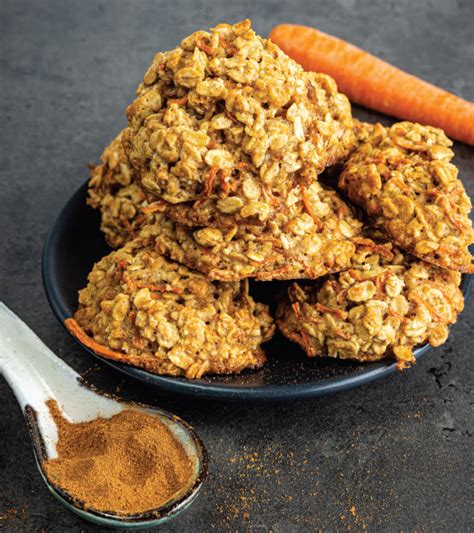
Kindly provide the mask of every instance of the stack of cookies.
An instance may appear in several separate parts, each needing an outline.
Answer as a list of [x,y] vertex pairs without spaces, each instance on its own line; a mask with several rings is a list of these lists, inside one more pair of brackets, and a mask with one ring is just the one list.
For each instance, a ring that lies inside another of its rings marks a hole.
[[[413,348],[420,343],[442,344],[463,305],[459,272],[473,271],[467,247],[474,239],[468,216],[470,203],[452,165],[450,143],[441,130],[403,122],[388,128],[362,124],[352,119],[350,105],[329,76],[306,72],[272,43],[254,34],[248,20],[232,25],[220,24],[209,32],[195,32],[172,51],[156,55],[126,113],[128,125],[102,154],[100,165],[91,167],[88,204],[101,211],[101,228],[110,246],[119,249],[96,264],[83,291],[72,329],[79,338],[100,354],[160,373],[196,378],[206,373],[230,373],[261,366],[266,360],[260,345],[271,337],[275,325],[267,307],[249,296],[248,280],[296,280],[281,297],[275,321],[284,335],[300,344],[309,356],[327,356],[367,361],[396,357],[402,367],[413,360]],[[321,174],[328,168],[342,168],[337,191],[321,183]],[[365,213],[363,217],[342,197],[341,193]]]

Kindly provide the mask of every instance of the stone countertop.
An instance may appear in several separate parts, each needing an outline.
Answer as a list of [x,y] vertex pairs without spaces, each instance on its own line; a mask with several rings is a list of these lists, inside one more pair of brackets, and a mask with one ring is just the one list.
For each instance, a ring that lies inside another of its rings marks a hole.
[[[175,0],[171,2],[147,0],[89,0],[85,2],[3,0],[1,27],[1,90],[0,217],[0,299],[21,316],[56,353],[101,388],[167,408],[190,422],[202,437],[211,456],[210,475],[201,496],[190,509],[161,529],[168,532],[197,531],[279,532],[321,530],[334,531],[466,531],[472,526],[468,467],[473,430],[469,398],[472,386],[472,348],[474,307],[472,297],[447,343],[424,357],[413,369],[367,386],[331,397],[274,404],[231,404],[158,396],[155,388],[133,381],[88,356],[67,335],[50,310],[41,285],[40,259],[43,240],[60,207],[87,175],[86,162],[97,160],[103,148],[124,125],[124,110],[155,51],[172,48],[184,35],[220,22],[252,17],[256,31],[265,36],[276,23],[295,22],[311,25],[341,37],[425,79],[471,100],[474,96],[474,45],[472,35],[474,4],[468,0],[386,1],[339,0],[278,2],[270,1]],[[100,531],[69,512],[49,494],[36,469],[25,423],[12,393],[3,380],[0,384],[0,478],[0,527],[9,532]],[[455,144],[456,160],[471,198],[474,192],[474,149]],[[356,115],[374,121],[381,117],[356,109]]]

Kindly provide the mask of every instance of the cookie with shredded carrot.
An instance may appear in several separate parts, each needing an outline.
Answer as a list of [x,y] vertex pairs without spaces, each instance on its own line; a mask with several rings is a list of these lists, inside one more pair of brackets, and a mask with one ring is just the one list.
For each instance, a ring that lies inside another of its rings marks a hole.
[[[177,222],[190,226],[205,226],[219,228],[228,228],[236,225],[243,226],[263,226],[278,213],[278,219],[290,220],[295,214],[294,191],[300,191],[309,187],[306,181],[301,179],[299,172],[289,176],[282,187],[276,192],[264,184],[260,184],[258,189],[253,187],[254,182],[248,179],[243,181],[238,191],[224,199],[218,199],[206,196],[195,202],[185,202],[174,204],[161,200],[152,204],[156,209],[166,213],[168,217]],[[324,174],[324,182],[329,184],[334,188],[337,184],[337,180],[343,165],[355,149],[367,139],[374,126],[354,119],[353,123],[354,143],[351,149],[344,157],[338,158]],[[239,204],[238,199],[241,195],[248,200],[255,199],[256,201],[239,210],[232,207]],[[246,170],[242,170],[241,176],[249,175]],[[226,201],[231,209],[225,209]],[[297,210],[301,207],[296,205]]]
[[[298,191],[306,187],[299,183],[298,174],[289,177],[286,183],[286,194],[273,195],[266,187],[262,186],[263,199],[259,204],[259,208],[254,214],[242,216],[239,212],[226,214],[216,208],[216,200],[208,197],[200,199],[197,203],[193,202],[186,202],[174,204],[161,200],[152,203],[148,209],[163,212],[170,218],[176,222],[191,226],[204,226],[222,228],[229,228],[236,225],[243,226],[264,226],[267,220],[277,211],[280,221],[284,216],[288,221],[300,210],[300,206],[294,202],[294,190]],[[350,151],[342,158],[337,160],[324,174],[324,183],[335,187],[343,165],[354,151],[367,140],[376,125],[353,119],[354,143]],[[248,197],[253,193],[248,189],[248,182],[243,186]]]
[[121,139],[122,133],[120,133],[103,152],[100,165],[90,165],[90,178],[88,186],[88,196],[87,203],[92,207],[99,210],[101,215],[101,229],[109,245],[114,248],[118,248],[135,237],[139,229],[146,221],[148,217],[141,211],[147,204],[144,192],[134,178],[132,169],[124,152]]
[[266,306],[255,302],[249,295],[247,282],[225,283],[208,281],[204,276],[166,259],[153,249],[136,240],[100,260],[89,275],[87,287],[79,292],[79,307],[73,319],[66,321],[67,328],[82,342],[100,355],[146,369],[154,373],[198,378],[205,374],[237,373],[247,368],[258,368],[264,364],[266,358],[260,345],[272,336],[274,327]]
[[139,236],[149,242],[153,240],[158,251],[187,266],[202,272],[212,279],[228,281],[252,277],[260,280],[314,278],[349,267],[355,248],[353,240],[360,232],[362,224],[355,217],[351,209],[334,190],[326,188],[317,182],[307,188],[294,188],[290,197],[294,203],[290,219],[286,214],[278,213],[262,227],[243,227],[236,225],[229,228],[191,227],[174,222],[162,214],[155,214],[156,222],[143,228]]
[[330,357],[364,362],[395,358],[400,369],[414,361],[413,348],[427,342],[433,346],[439,346],[447,340],[449,325],[455,322],[464,305],[463,297],[459,288],[461,277],[460,273],[444,269],[422,261],[402,251],[387,241],[375,242],[367,238],[354,256],[354,267],[346,271],[310,283],[294,282],[281,302],[277,311],[276,321],[279,328],[285,336],[301,345],[309,357]]
[[466,272],[474,272],[474,267],[468,246],[474,242],[474,232],[469,217],[471,202],[457,176],[459,170],[450,162],[454,154],[450,148],[452,143],[440,129],[407,122],[400,122],[388,128],[377,125],[367,139],[351,156],[345,165],[339,180],[339,187],[353,202],[362,207],[396,244],[420,258],[444,268]]
[[176,218],[189,224],[226,225],[230,219],[257,225],[267,221],[285,200],[295,183],[305,186],[310,185],[325,168],[345,156],[355,143],[349,99],[338,92],[333,79],[323,74],[307,73],[270,41],[258,37],[251,28],[249,20],[234,25],[220,24],[208,32],[199,31],[182,40],[179,46],[171,51],[157,54],[137,91],[137,99],[127,108],[128,126],[124,134],[124,144],[127,155],[140,176],[142,187],[157,199],[173,204],[191,202],[186,211],[182,209]]

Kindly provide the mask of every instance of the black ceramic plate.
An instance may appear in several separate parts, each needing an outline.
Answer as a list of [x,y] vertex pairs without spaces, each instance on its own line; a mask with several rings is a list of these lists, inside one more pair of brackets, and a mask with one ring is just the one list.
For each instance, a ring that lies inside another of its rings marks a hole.
[[[84,346],[89,353],[124,373],[137,379],[158,385],[162,390],[194,396],[231,400],[278,400],[309,397],[325,395],[352,388],[386,376],[396,371],[395,363],[391,362],[361,364],[329,359],[309,359],[298,346],[277,333],[265,347],[269,362],[262,369],[229,376],[206,377],[198,380],[161,376],[121,363],[112,361],[98,356]],[[61,323],[72,315],[77,306],[77,292],[86,285],[87,276],[94,263],[110,251],[99,229],[99,214],[86,205],[87,184],[83,184],[67,202],[51,229],[44,245],[42,267],[44,288],[51,307]],[[271,302],[275,294],[275,283],[256,282],[250,287],[257,300]],[[469,289],[470,277],[464,276],[462,287],[465,296]],[[414,351],[417,359],[429,349],[429,345],[425,345]]]

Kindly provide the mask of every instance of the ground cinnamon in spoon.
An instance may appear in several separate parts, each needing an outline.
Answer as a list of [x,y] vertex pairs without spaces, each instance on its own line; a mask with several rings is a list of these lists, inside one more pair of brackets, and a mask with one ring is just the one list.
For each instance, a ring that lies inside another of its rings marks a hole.
[[58,457],[47,461],[44,466],[49,481],[68,492],[71,496],[83,502],[86,508],[123,514],[133,514],[159,508],[189,483],[192,472],[192,465],[182,446],[174,437],[166,425],[156,417],[137,410],[125,410],[110,418],[97,418],[91,421],[74,424],[64,419],[56,402],[51,399],[46,403],[57,424],[59,436],[57,447]]

